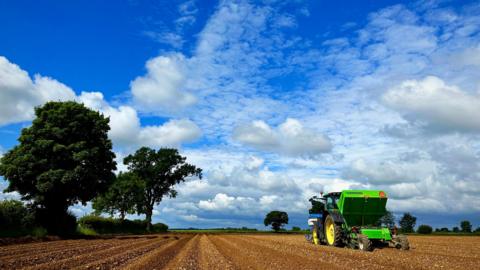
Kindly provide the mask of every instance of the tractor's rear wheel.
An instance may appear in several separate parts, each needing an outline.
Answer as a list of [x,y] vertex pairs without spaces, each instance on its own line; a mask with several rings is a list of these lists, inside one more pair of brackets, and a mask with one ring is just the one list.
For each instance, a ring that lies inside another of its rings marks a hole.
[[372,242],[367,236],[359,234],[357,237],[358,242],[358,246],[360,250],[365,251],[372,251],[373,249],[373,244]]
[[325,236],[326,243],[331,246],[341,246],[343,245],[342,236],[341,226],[340,226],[334,222],[332,215],[328,215],[325,220],[324,226]]
[[408,238],[404,235],[397,235],[395,238],[395,245],[397,249],[405,250],[409,250],[410,248]]

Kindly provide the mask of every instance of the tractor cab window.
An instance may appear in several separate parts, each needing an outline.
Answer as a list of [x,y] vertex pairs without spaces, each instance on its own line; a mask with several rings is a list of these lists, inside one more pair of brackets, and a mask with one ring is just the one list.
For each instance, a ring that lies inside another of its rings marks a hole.
[[326,206],[327,204],[327,209],[337,209],[337,204],[338,198],[327,197]]

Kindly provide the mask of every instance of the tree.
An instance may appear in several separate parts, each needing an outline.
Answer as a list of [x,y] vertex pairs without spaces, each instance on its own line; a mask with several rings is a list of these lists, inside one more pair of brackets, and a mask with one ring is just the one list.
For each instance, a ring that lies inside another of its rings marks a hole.
[[432,227],[428,225],[423,225],[423,224],[419,226],[417,230],[417,233],[422,234],[431,234],[433,230],[432,231]]
[[452,232],[457,233],[461,230],[457,227],[453,227],[452,230]]
[[134,214],[137,210],[137,206],[142,200],[144,187],[143,182],[138,179],[135,174],[128,172],[126,173],[120,172],[106,193],[102,194],[94,199],[92,206],[96,214],[100,214],[102,212],[109,213],[112,217],[114,213],[118,212],[122,221],[124,220],[126,214]]
[[167,193],[171,197],[176,197],[177,193],[173,188],[174,185],[185,181],[185,178],[196,176],[202,179],[202,170],[192,165],[185,162],[186,158],[180,155],[176,149],[162,148],[157,151],[147,147],[142,147],[135,152],[135,154],[127,156],[124,160],[124,164],[127,165],[130,172],[134,173],[144,187],[142,199],[137,208],[138,213],[142,213],[146,215],[147,227],[148,232],[151,227],[151,220],[154,205],[159,204]]
[[401,228],[401,231],[404,233],[409,233],[414,232],[414,229],[416,221],[417,218],[412,215],[409,213],[404,213],[404,214],[399,223]]
[[296,226],[293,226],[291,230],[295,232],[301,231],[301,228]]
[[289,218],[288,219],[288,214],[286,212],[278,211],[271,211],[271,212],[267,214],[264,220],[264,225],[267,226],[271,225],[273,230],[276,232],[278,232],[284,224],[288,224]]
[[480,227],[478,227],[473,231],[476,233],[480,232]]
[[379,224],[385,226],[389,228],[393,228],[395,225],[395,218],[392,212],[391,212],[387,210],[384,215],[384,216],[381,217],[378,222]]
[[23,199],[32,201],[40,218],[42,225],[51,233],[60,233],[65,232],[67,224],[73,225],[71,216],[66,212],[69,206],[79,202],[85,204],[97,195],[107,189],[114,177],[113,172],[116,168],[112,144],[107,135],[109,129],[109,119],[97,112],[87,108],[82,104],[74,102],[49,102],[41,107],[34,108],[36,117],[33,121],[31,126],[22,130],[19,140],[20,144],[7,152],[0,160],[0,174],[10,182],[6,192],[18,191]]
[[442,227],[442,229],[441,227],[439,231],[442,232],[449,232],[449,229],[446,227]]
[[465,220],[463,221],[461,221],[460,226],[462,232],[467,233],[468,233],[472,232],[472,226],[470,222],[471,221]]

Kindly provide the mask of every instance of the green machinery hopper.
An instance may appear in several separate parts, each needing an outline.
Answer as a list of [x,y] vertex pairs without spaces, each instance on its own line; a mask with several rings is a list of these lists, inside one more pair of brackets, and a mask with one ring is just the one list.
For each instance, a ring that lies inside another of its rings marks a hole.
[[381,217],[385,215],[386,210],[387,197],[385,191],[369,190],[346,190],[341,192],[341,194],[337,204],[338,206],[338,210],[343,217],[345,225],[348,227],[356,227],[361,228],[361,233],[365,235],[370,239],[378,239],[391,240],[391,235],[388,228],[381,228],[375,227]]

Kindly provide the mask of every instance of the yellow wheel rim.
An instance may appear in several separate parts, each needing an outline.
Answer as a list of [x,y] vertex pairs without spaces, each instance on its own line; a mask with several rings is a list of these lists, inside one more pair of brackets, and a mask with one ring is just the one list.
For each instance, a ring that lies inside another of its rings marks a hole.
[[329,245],[333,245],[334,244],[335,236],[335,229],[334,224],[332,220],[333,219],[328,218],[326,221],[325,227],[327,242]]
[[316,245],[320,244],[319,243],[319,241],[317,233],[317,228],[316,228],[317,226],[314,227],[313,236],[313,243]]

